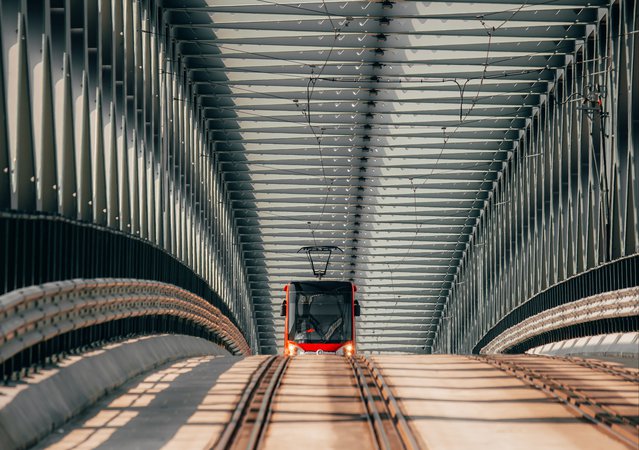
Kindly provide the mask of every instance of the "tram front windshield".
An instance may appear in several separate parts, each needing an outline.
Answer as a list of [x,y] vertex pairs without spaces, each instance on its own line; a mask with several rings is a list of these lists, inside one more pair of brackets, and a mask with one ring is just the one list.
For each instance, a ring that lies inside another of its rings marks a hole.
[[321,281],[319,282],[294,282],[289,285],[289,319],[288,339],[300,343],[341,343],[352,339],[352,285],[348,282],[337,282]]

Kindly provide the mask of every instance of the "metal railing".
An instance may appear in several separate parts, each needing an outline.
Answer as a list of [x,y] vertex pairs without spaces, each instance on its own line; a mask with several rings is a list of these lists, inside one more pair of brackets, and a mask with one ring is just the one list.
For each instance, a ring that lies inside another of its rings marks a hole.
[[106,227],[55,215],[0,212],[0,295],[22,288],[61,280],[107,278],[121,278],[158,281],[178,286],[199,296],[217,308],[248,335],[251,328],[250,324],[232,311],[230,307],[230,300],[212,283],[198,274],[189,266],[161,247],[139,237]]
[[[639,255],[632,255],[608,263],[574,276],[539,293],[508,313],[479,340],[472,350],[472,353],[477,353],[509,329],[517,326],[525,320],[543,313],[548,310],[566,305],[569,309],[571,304],[582,299],[610,292],[639,286]],[[568,332],[562,334],[560,340],[569,339],[586,335],[605,334],[611,332],[627,331],[623,328],[603,326],[601,330],[594,322],[583,322],[582,326],[565,328]],[[535,342],[529,348],[542,344]],[[520,351],[524,351],[528,348],[519,348]]]
[[480,353],[502,353],[519,344],[545,332],[570,326],[581,323],[585,323],[603,319],[623,317],[630,317],[639,315],[639,286],[595,295],[547,310],[532,316],[507,329],[481,349]]
[[162,332],[197,335],[212,340],[225,347],[233,354],[248,355],[252,353],[242,334],[232,322],[216,308],[197,295],[173,285],[154,281],[127,279],[77,279],[28,287],[10,292],[0,297],[0,371],[5,380],[12,374],[43,363],[53,355],[69,352],[80,347],[120,337]]

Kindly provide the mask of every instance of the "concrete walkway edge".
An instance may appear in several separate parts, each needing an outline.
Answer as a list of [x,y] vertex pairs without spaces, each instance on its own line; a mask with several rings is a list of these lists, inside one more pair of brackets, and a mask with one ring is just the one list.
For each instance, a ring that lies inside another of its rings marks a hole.
[[55,367],[45,369],[19,384],[0,388],[0,450],[25,448],[35,443],[95,402],[104,395],[120,386],[134,377],[166,363],[189,357],[209,355],[228,355],[227,351],[209,341],[195,337],[179,335],[159,335],[134,339],[107,346],[101,349],[79,356],[72,356]]

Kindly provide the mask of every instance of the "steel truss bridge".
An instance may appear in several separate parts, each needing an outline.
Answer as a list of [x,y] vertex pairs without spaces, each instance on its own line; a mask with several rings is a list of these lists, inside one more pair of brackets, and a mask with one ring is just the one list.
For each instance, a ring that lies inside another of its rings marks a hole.
[[284,327],[278,311],[285,282],[311,277],[301,246],[338,245],[344,252],[334,256],[326,278],[354,281],[362,308],[358,337],[363,352],[460,353],[522,350],[559,339],[638,329],[635,286],[639,285],[639,54],[636,2],[629,0],[338,1],[204,0],[32,0],[0,3],[0,273],[3,376],[56,352],[132,334],[171,332],[205,337],[238,354],[278,352]]

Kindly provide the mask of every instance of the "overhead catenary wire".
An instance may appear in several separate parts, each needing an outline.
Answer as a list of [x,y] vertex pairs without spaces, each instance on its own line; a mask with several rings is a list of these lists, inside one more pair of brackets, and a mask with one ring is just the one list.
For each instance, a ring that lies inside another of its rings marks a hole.
[[[442,146],[435,163],[435,167],[438,165],[445,150],[451,135],[455,135],[464,121],[470,114],[475,107],[480,94],[489,65],[490,50],[493,34],[514,17],[525,6],[525,2],[518,9],[514,10],[510,17],[497,26],[490,29],[487,28],[481,17],[477,18],[487,30],[488,38],[488,43],[482,76],[480,80],[479,87],[471,105],[462,117],[463,105],[463,95],[466,85],[459,86],[460,96],[460,120],[458,124],[450,135],[446,135],[446,129],[442,128],[444,138]],[[402,261],[410,254],[420,230],[421,226],[417,228],[415,236],[409,247]],[[445,287],[450,283],[445,277],[441,284],[439,299],[445,291]],[[455,250],[450,257],[446,273],[447,275],[452,263],[455,259]],[[435,314],[432,314],[429,319],[428,328],[433,326]],[[457,240],[455,247],[458,245],[463,233],[460,233]],[[470,208],[465,223],[470,217],[470,213],[474,209]],[[420,186],[421,187],[425,185],[429,178],[427,177]],[[431,176],[434,172],[435,168],[430,171]],[[476,196],[476,200],[479,193],[479,191]],[[425,343],[425,349],[427,344]]]
[[[304,7],[299,4],[295,5],[293,4],[279,3],[275,0],[255,0],[262,3],[285,8],[290,8],[301,11],[313,13],[315,15],[324,15],[317,11],[307,7]],[[524,9],[523,7],[513,6],[515,7],[492,11],[487,12],[480,14],[484,17],[488,17],[515,11],[518,12]],[[466,13],[451,13],[446,16],[451,17],[469,20],[477,18],[478,14]],[[530,3],[526,2],[527,4],[525,8],[529,8],[541,6],[546,6],[561,2],[562,0],[547,0],[542,2]],[[438,15],[434,15],[422,14],[417,17],[423,19],[436,19],[441,17]],[[351,17],[344,14],[334,13],[330,13],[330,17],[338,17],[342,18]],[[406,18],[412,18],[416,16],[404,16],[398,15],[395,17]],[[361,17],[358,16],[354,18],[368,18],[369,16],[362,15]],[[511,16],[507,21],[512,20]],[[369,4],[374,3],[369,1]]]
[[[319,217],[313,229],[311,229],[314,241],[315,243],[315,233],[323,219],[328,200],[333,182],[328,183],[322,150],[322,136],[316,133],[312,120],[312,111],[311,106],[313,93],[318,79],[323,73],[329,61],[340,33],[340,29],[336,28],[330,15],[328,9],[324,0],[322,0],[322,4],[329,19],[334,34],[332,43],[326,58],[319,71],[316,78],[314,75],[314,67],[311,67],[311,74],[306,89],[306,110],[302,111],[306,118],[310,129],[317,142],[318,152],[322,174],[326,188],[326,193],[324,203]],[[348,18],[342,24],[342,26],[348,26]],[[299,107],[299,103],[294,104]]]
[[[606,55],[602,56],[604,57],[599,58],[595,58],[592,60],[600,60],[598,61],[608,60],[608,68],[610,68],[612,63],[610,57]],[[569,103],[570,99],[573,95],[583,95],[579,93],[572,93],[568,98],[561,102],[559,102],[559,105],[564,105]],[[505,204],[510,202],[510,200],[506,200],[501,202],[493,203],[493,205]],[[596,159],[593,152],[593,160],[595,161],[595,170],[597,173],[597,168]],[[579,61],[575,59],[574,64],[581,64],[586,61]],[[582,76],[584,77],[588,74],[585,70]],[[593,146],[588,146],[590,147],[590,151],[594,152]],[[540,156],[544,157],[544,154],[540,152]],[[486,206],[488,206],[488,202],[486,202]],[[478,245],[484,245],[482,244],[475,244]],[[523,156],[529,156],[528,154]],[[601,178],[598,175],[597,178]],[[470,215],[467,217],[470,218]]]
[[[507,76],[504,72],[500,72],[493,70],[495,68],[490,64],[494,61],[500,61],[500,59],[494,57],[489,59],[491,63],[485,64],[480,74],[476,72],[468,75],[467,77],[462,76],[448,77],[443,77],[437,80],[430,80],[426,78],[419,79],[418,83],[432,83],[436,85],[440,85],[446,83],[451,84],[449,88],[453,88],[452,83],[456,84],[459,92],[459,110],[460,124],[459,133],[444,132],[444,134],[451,135],[450,142],[446,142],[442,147],[445,147],[445,153],[456,143],[461,141],[463,144],[463,139],[456,139],[456,137],[462,135],[465,127],[472,123],[479,123],[484,119],[481,117],[477,118],[478,116],[477,112],[481,107],[484,99],[490,97],[485,94],[491,84],[487,81],[494,77],[500,76],[504,79],[508,79],[511,75],[515,77],[536,79],[537,74],[539,74],[539,88],[543,94],[544,84],[547,80],[549,74],[542,74],[547,68],[540,67],[533,69],[529,69],[518,71],[510,71]],[[282,79],[286,77],[285,83],[290,81],[292,85],[296,86],[300,83],[296,80],[303,80],[307,87],[307,89],[317,95],[318,92],[321,92],[321,99],[323,100],[328,97],[332,96],[329,90],[322,90],[327,83],[330,82],[336,84],[340,84],[343,82],[350,83],[354,83],[357,77],[353,77],[348,80],[345,78],[331,77],[331,75],[326,75],[326,71],[319,77],[317,71],[318,64],[314,69],[310,69],[316,81],[309,87],[308,83],[309,79],[307,76],[294,78],[288,76],[289,74],[282,75]],[[250,110],[252,95],[245,95],[244,98],[249,100],[243,100],[246,104],[247,109],[242,109],[245,105],[241,105],[235,110],[240,112],[241,115],[251,115],[256,118],[278,121],[279,122],[285,122],[288,120],[278,117],[276,112],[271,116],[264,114],[259,114],[260,109]],[[410,75],[403,79],[399,77],[394,80],[391,80],[381,77],[376,80],[380,83],[384,83],[384,87],[389,86],[389,90],[394,86],[400,86],[401,84],[408,85],[416,82],[409,81]],[[386,155],[384,156],[390,161],[394,159],[393,148],[399,148],[392,145],[388,142],[383,143],[385,144],[379,144],[379,148],[384,147]],[[329,126],[323,126],[321,132],[320,137],[324,138],[331,135],[331,130],[335,130],[338,135],[340,127],[339,125],[333,127]],[[318,117],[319,111],[331,110],[332,106],[326,107],[318,106],[317,101],[309,105],[313,110],[314,117]],[[277,158],[269,158],[268,163],[264,164],[258,162],[258,169],[270,167],[277,167],[278,162]],[[382,187],[386,182],[383,177],[376,183],[375,181],[376,175],[366,177],[374,183]],[[516,6],[500,12],[502,13],[506,12],[506,17],[511,16],[511,17],[516,15]],[[423,180],[425,183],[430,183],[430,177],[417,176],[413,179],[420,184]],[[293,138],[302,142],[298,136],[296,131],[291,127],[287,127],[287,133],[291,133]],[[329,209],[331,205],[338,204],[333,201],[328,201],[330,196],[327,195],[322,209],[325,210],[328,204]],[[417,198],[417,193],[413,189],[413,198],[415,217],[417,218],[416,202]],[[501,160],[502,150],[495,150],[495,157],[493,161]],[[333,177],[332,179],[335,184],[339,186],[344,178]],[[217,105],[221,111],[230,111],[234,109],[231,107]],[[469,86],[466,92],[461,91],[460,87],[463,83],[467,83]],[[487,175],[495,172],[492,169],[485,172],[486,175],[482,181],[492,178]],[[304,168],[302,171],[297,174],[300,176],[309,176],[309,172],[304,172]],[[332,61],[328,61],[327,67],[335,71]],[[258,119],[256,127],[252,127],[252,125],[248,123],[248,128],[253,128],[257,129],[261,122]],[[249,86],[255,89],[255,95],[261,94],[260,89],[253,86]],[[285,145],[290,145],[285,140],[290,136],[284,136],[281,142]],[[477,95],[473,92],[473,88],[477,87],[478,83],[477,84],[478,79],[480,87],[477,90]],[[456,126],[453,124],[447,124],[448,130],[452,130]],[[489,115],[491,119],[497,116],[490,111],[485,115]],[[408,135],[410,133],[405,133],[400,124],[399,133]],[[284,99],[288,98],[288,102],[292,100],[285,93],[284,95],[280,94]],[[366,84],[366,76],[361,77],[361,83]],[[529,114],[525,113],[521,114],[517,113],[515,117],[526,116]],[[317,120],[315,120],[311,123],[319,129],[319,125],[317,124]],[[533,81],[529,86],[537,86],[538,81]],[[464,115],[468,109],[472,112],[466,115],[466,120],[464,120]],[[479,63],[477,61],[473,61],[474,66],[479,68]],[[254,76],[248,75],[247,79],[260,77],[258,75]],[[477,97],[477,102],[471,103],[473,96]],[[241,139],[231,140],[231,144],[241,141]],[[262,217],[262,212],[267,213],[270,211],[267,210],[259,212],[259,216]],[[514,89],[506,89],[507,92],[511,93],[515,91]],[[268,88],[263,90],[266,92],[272,93],[272,91]],[[289,121],[288,123],[300,124],[296,121]],[[316,196],[315,202],[318,206],[322,202],[318,202]],[[333,15],[329,15],[330,20],[335,20]],[[214,124],[215,127],[222,127],[222,124]],[[488,46],[489,54],[492,50],[492,46]],[[281,75],[279,74],[273,77],[273,79],[277,79]],[[417,220],[415,220],[415,228],[418,229]],[[528,88],[522,88],[521,91],[525,92]],[[312,140],[307,132],[308,141]],[[545,52],[539,52],[533,54],[545,54]],[[247,54],[248,59],[252,59],[251,55]],[[278,155],[277,150],[272,153],[273,154]],[[268,86],[268,80],[263,82]],[[388,110],[392,110],[392,105],[390,105]],[[245,123],[240,125],[245,128],[246,124]],[[226,83],[222,82],[217,85],[223,85]],[[317,190],[314,191],[314,197],[317,193]],[[269,8],[270,12],[275,8]],[[272,77],[264,77],[263,80]],[[482,196],[486,194],[484,189]],[[500,28],[497,23],[495,27]],[[288,171],[287,173],[293,173],[293,171]],[[533,96],[532,101],[536,101]],[[456,144],[460,147],[464,145]],[[321,229],[326,229],[322,225]],[[326,7],[325,2],[322,6]],[[220,56],[223,60],[224,55]],[[261,103],[257,106],[262,107]],[[262,2],[265,3],[273,3],[271,2]],[[288,7],[289,5],[281,5]],[[498,12],[493,12],[491,13],[495,14]],[[301,61],[297,61],[297,65]],[[363,71],[365,73],[366,66]],[[237,71],[241,73],[241,69]],[[271,112],[267,108],[266,111]],[[267,129],[267,133],[271,131]],[[228,131],[232,132],[235,130],[230,130]],[[326,139],[323,143],[327,143]],[[494,17],[492,14],[489,17]],[[498,17],[503,19],[503,16]],[[225,84],[230,85],[230,82]],[[341,119],[336,119],[336,121],[341,120]],[[485,48],[483,45],[481,49]],[[269,64],[267,60],[265,63]],[[253,140],[260,140],[258,138]],[[411,185],[413,181],[411,178]],[[342,116],[344,119],[346,116]],[[242,121],[242,118],[238,119]],[[345,146],[340,148],[346,148]],[[291,220],[289,217],[287,220]],[[316,3],[315,7],[318,6]],[[450,110],[448,113],[451,114]],[[242,131],[241,129],[237,131]]]

